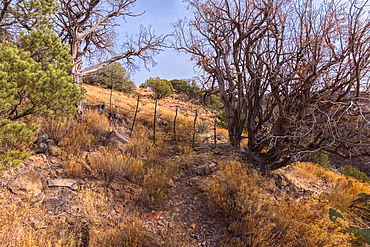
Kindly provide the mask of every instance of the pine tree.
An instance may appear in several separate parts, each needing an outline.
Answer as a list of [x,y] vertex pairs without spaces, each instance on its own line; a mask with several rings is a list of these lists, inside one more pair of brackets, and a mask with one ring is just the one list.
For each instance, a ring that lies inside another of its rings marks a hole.
[[[0,29],[0,73],[0,170],[9,165],[16,165],[29,154],[24,152],[25,144],[29,143],[39,126],[23,121],[26,117],[32,115],[73,114],[77,111],[76,106],[84,98],[83,89],[77,87],[73,82],[73,77],[69,74],[73,66],[72,59],[69,53],[69,46],[62,43],[60,37],[53,32],[51,23],[47,20],[46,16],[56,10],[57,2],[53,0],[17,0],[13,1],[3,1],[0,10],[0,26],[6,29]],[[8,2],[9,6],[4,6]]]

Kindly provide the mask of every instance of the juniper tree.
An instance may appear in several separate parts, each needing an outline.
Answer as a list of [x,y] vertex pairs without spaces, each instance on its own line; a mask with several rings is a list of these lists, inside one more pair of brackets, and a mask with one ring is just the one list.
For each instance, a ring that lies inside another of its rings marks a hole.
[[114,83],[114,89],[126,93],[133,93],[136,89],[135,85],[130,79],[130,74],[122,66],[119,62],[114,62],[108,66],[101,69],[85,77],[83,81],[89,84],[99,84],[103,85],[108,88],[112,88]]
[[[19,47],[12,43],[7,41],[0,43],[0,85],[1,89],[0,94],[0,111],[1,115],[11,120],[16,120],[31,114],[41,114],[51,110],[54,112],[62,111],[68,113],[75,113],[78,102],[83,98],[82,91],[74,85],[72,76],[70,76],[68,72],[73,66],[68,46],[62,44],[58,36],[49,30],[39,31],[31,31],[29,35],[21,35]],[[20,47],[27,47],[27,51]]]
[[158,99],[161,99],[170,96],[174,91],[173,87],[170,81],[166,80],[167,79],[162,79],[158,77],[154,78],[150,77],[152,78],[147,79],[145,83],[140,86],[143,87],[148,87],[152,89]]

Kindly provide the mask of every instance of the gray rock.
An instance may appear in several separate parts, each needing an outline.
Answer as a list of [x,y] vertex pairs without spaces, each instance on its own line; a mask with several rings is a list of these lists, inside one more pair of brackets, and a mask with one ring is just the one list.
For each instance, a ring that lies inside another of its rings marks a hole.
[[37,144],[37,148],[35,149],[35,153],[37,154],[41,153],[45,153],[48,147],[47,144],[43,143],[45,142],[41,142]]
[[52,180],[48,180],[48,186],[51,187],[68,187],[73,190],[77,190],[78,188],[77,180],[71,179],[56,179]]
[[60,153],[59,147],[52,142],[49,142],[48,145],[48,151],[49,151],[51,155],[56,156],[58,156]]
[[114,137],[115,138],[112,138],[107,141],[107,145],[110,150],[124,151],[126,149],[126,145],[123,144],[118,138]]
[[45,141],[49,138],[48,134],[43,134],[37,137],[39,138],[36,140],[36,143],[47,142]]
[[36,195],[40,194],[42,190],[42,186],[41,175],[38,173],[34,171],[30,171],[19,175],[8,185],[12,192],[16,194],[22,195],[28,192],[33,194]]

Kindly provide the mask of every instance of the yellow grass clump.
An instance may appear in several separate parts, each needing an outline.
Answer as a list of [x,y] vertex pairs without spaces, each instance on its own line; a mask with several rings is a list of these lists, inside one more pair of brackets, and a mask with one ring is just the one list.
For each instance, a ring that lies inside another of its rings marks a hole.
[[220,163],[221,171],[213,182],[207,193],[209,197],[211,205],[217,210],[221,212],[232,224],[228,227],[234,236],[242,236],[239,238],[225,238],[222,246],[313,246],[352,246],[355,239],[347,230],[339,227],[328,219],[325,204],[321,203],[316,200],[293,200],[288,197],[284,197],[279,198],[274,195],[275,187],[273,180],[260,175],[257,171],[245,169],[240,162]]

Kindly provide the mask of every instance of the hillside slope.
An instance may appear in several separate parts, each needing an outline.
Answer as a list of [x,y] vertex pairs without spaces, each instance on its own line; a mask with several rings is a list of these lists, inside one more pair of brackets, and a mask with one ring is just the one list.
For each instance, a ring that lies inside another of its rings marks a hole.
[[[268,176],[263,176],[244,163],[242,152],[228,144],[227,131],[216,128],[216,148],[213,139],[213,115],[200,107],[180,101],[180,97],[175,95],[170,98],[159,101],[156,137],[153,137],[153,119],[154,105],[149,91],[143,91],[132,137],[128,138],[136,107],[136,97],[129,97],[118,92],[113,93],[113,112],[117,115],[112,123],[107,117],[109,110],[109,90],[86,85],[88,105],[96,105],[105,102],[107,108],[104,116],[93,110],[86,111],[81,124],[75,119],[58,118],[37,120],[42,126],[40,136],[46,133],[47,145],[57,147],[33,155],[16,168],[10,168],[1,173],[0,184],[0,240],[1,246],[355,246],[360,235],[351,234],[345,227],[352,226],[368,228],[370,223],[367,202],[352,208],[350,204],[361,193],[370,194],[369,185],[324,169],[312,163],[299,163],[276,171]],[[196,134],[194,150],[192,144],[194,116],[196,108],[199,113],[199,120],[208,124],[205,132]],[[332,207],[343,215],[346,221],[337,223],[330,221],[328,212]],[[177,140],[173,134],[173,124],[176,106],[179,106],[176,128]],[[33,153],[40,145],[40,140],[37,147],[32,147]]]

